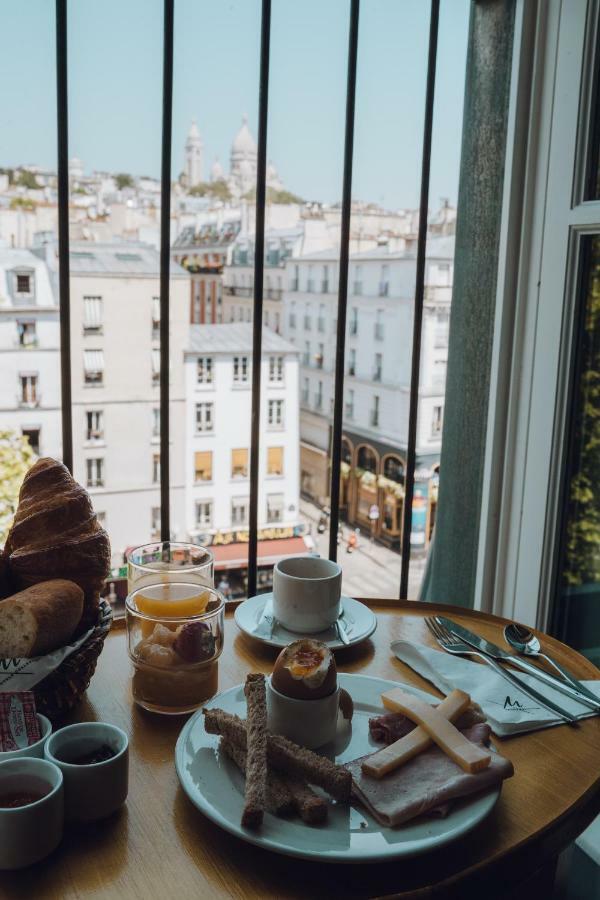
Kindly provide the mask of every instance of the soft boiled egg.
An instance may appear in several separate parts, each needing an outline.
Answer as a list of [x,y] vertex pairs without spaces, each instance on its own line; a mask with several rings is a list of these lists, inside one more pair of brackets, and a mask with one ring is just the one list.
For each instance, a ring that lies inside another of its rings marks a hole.
[[326,644],[312,639],[301,639],[292,643],[282,650],[275,663],[271,679],[272,687],[278,692],[291,698],[304,700],[319,699],[329,695],[335,690],[337,683],[336,663],[333,654]]

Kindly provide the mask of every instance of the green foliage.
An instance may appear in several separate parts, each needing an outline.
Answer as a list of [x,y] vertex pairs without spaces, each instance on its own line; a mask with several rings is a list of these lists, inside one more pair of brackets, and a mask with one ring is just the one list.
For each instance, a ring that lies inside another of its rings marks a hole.
[[30,211],[36,208],[36,204],[33,199],[25,197],[13,197],[10,202],[10,209],[22,209]]
[[121,190],[127,187],[134,188],[134,181],[133,177],[129,174],[125,173],[119,173],[115,175],[115,180],[118,190]]
[[213,182],[202,182],[190,188],[188,192],[191,196],[196,196],[203,197],[205,196],[224,201],[231,200],[231,193],[225,180],[220,179]]
[[4,545],[16,509],[20,487],[26,473],[35,461],[35,455],[26,438],[14,432],[7,430],[0,430],[0,546]]
[[0,174],[8,175],[9,180],[9,184],[13,185],[14,181],[14,169],[5,167],[0,167]]
[[[286,190],[277,190],[271,187],[267,187],[266,192],[266,202],[269,203],[286,205],[293,204],[304,204],[304,200],[298,196]],[[253,202],[256,200],[256,189],[253,188],[244,195],[244,199]]]
[[569,491],[568,514],[564,579],[569,586],[600,582],[600,239],[594,238],[591,243],[590,269],[584,327],[581,348],[582,376],[577,389],[576,400],[575,468],[572,473]]
[[35,174],[27,170],[22,170],[19,175],[15,183],[17,186],[21,186],[30,189],[40,189],[41,185],[37,181]]

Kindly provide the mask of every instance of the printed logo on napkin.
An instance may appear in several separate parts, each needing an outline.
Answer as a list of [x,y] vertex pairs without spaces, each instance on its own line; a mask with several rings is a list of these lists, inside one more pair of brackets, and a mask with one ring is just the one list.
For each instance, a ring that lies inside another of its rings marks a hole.
[[23,749],[38,741],[41,737],[34,696],[31,691],[0,693],[0,750],[5,752]]
[[46,655],[33,658],[16,658],[0,659],[0,696],[4,693],[29,691],[55,669],[69,656],[81,647],[89,637],[94,629],[91,628],[74,642]]

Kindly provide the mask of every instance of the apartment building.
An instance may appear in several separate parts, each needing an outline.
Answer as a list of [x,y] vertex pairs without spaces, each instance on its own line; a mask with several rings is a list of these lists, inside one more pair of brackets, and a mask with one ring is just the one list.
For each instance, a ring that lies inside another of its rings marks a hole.
[[[74,477],[89,489],[96,511],[110,534],[114,564],[118,564],[127,548],[158,536],[160,519],[159,330],[159,253],[149,245],[117,242],[113,243],[72,243],[70,249],[71,337],[74,467]],[[171,270],[170,338],[171,342],[171,515],[173,539],[181,535],[185,527],[184,500],[184,461],[185,403],[182,359],[189,335],[189,275],[172,263]],[[57,267],[55,244],[42,248],[51,267]]]
[[[250,490],[249,472],[250,454],[252,359],[252,325],[245,323],[192,326],[185,356],[186,431],[185,438],[185,525],[187,537],[196,542],[213,546],[218,567],[221,553],[226,547],[229,569],[246,560]],[[306,551],[299,525],[299,449],[298,354],[293,346],[269,329],[264,329],[262,357],[258,519],[259,535],[259,561]]]
[[0,247],[0,427],[25,435],[36,454],[61,457],[59,318],[56,290],[49,269],[45,262],[28,250]]
[[[341,505],[348,520],[396,547],[401,541],[408,422],[416,253],[411,245],[400,253],[385,246],[350,256],[345,369]],[[287,287],[284,297],[284,334],[300,352],[300,377],[301,491],[321,505],[327,505],[329,490],[329,446],[332,415],[337,317],[337,255],[324,251],[287,262]],[[417,437],[417,474],[412,539],[416,545],[426,545],[434,522],[443,414],[454,247],[454,236],[436,236],[429,239],[425,278],[426,290],[422,340]]]

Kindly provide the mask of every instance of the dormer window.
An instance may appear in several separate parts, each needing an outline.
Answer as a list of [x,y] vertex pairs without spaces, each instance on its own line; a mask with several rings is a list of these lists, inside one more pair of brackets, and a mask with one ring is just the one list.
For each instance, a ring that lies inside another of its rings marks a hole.
[[28,274],[16,274],[16,294],[31,294],[31,276]]

